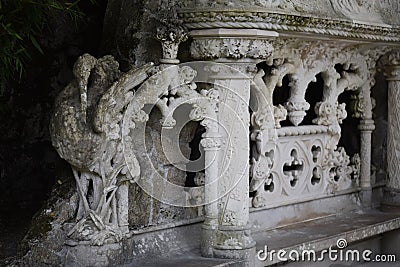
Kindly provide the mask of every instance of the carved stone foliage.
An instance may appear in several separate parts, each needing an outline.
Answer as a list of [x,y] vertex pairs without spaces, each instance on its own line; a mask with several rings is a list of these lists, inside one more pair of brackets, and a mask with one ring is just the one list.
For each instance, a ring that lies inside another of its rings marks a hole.
[[390,65],[396,65],[396,66],[400,65],[400,50],[394,50],[396,51],[391,51],[387,56],[387,64]]
[[224,38],[220,39],[197,39],[193,40],[191,47],[191,54],[194,58],[199,59],[231,58],[236,59],[245,58],[262,59],[266,59],[271,55],[272,51],[272,46],[268,40],[260,40],[254,39],[254,40],[238,38]]
[[396,81],[400,79],[400,50],[398,49],[394,49],[396,50],[389,51],[381,58],[379,63],[380,67],[384,72],[384,73],[388,80],[391,80]]
[[312,121],[315,122],[313,123],[320,125],[325,125],[327,126],[339,123],[340,125],[347,116],[347,113],[345,107],[345,103],[340,104],[336,103],[332,104],[328,102],[318,102],[315,107],[315,111],[318,117]]
[[254,192],[258,190],[260,186],[261,186],[265,183],[269,176],[272,165],[272,162],[271,157],[269,157],[261,154],[258,160],[253,159],[252,166],[250,174],[252,178],[250,185],[250,192]]
[[252,114],[252,122],[254,127],[261,129],[276,128],[280,128],[280,121],[285,120],[287,115],[287,109],[281,105],[273,106],[273,93],[276,87],[281,87],[284,76],[294,71],[294,65],[281,59],[275,59],[269,73],[265,73],[261,68],[254,77],[254,84],[252,89],[257,101],[258,110]]
[[274,106],[274,114],[275,128],[281,128],[280,122],[286,120],[287,115],[287,111],[283,106],[279,104],[278,106]]
[[163,51],[163,59],[176,59],[178,50],[179,44],[187,40],[188,37],[187,34],[183,28],[179,26],[171,27],[166,26],[162,26],[157,28],[157,32],[155,37],[161,42]]
[[205,180],[205,173],[201,172],[197,172],[194,178],[194,181],[196,185],[196,187],[194,187],[188,188],[187,199],[187,200],[190,204],[195,206],[197,205],[201,205],[204,203],[205,199],[204,200],[205,194],[204,190]]

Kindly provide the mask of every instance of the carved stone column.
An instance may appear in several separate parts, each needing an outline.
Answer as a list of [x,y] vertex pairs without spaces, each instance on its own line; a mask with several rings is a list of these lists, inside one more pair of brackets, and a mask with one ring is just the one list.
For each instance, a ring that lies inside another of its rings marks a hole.
[[218,157],[221,144],[221,138],[218,129],[217,117],[203,120],[201,124],[206,127],[206,132],[202,136],[201,144],[205,152],[205,192],[207,192],[204,197],[205,207],[205,219],[202,226],[201,245],[201,251],[203,256],[212,257],[213,255],[213,247],[216,241],[215,238],[218,227],[218,190],[219,162]]
[[251,237],[248,224],[249,216],[249,163],[248,165],[250,147],[249,146],[249,135],[250,115],[248,110],[248,106],[250,97],[250,87],[251,77],[247,68],[254,64],[225,62],[229,67],[222,68],[211,74],[210,78],[220,93],[220,102],[223,103],[220,107],[218,120],[220,132],[223,137],[222,150],[219,156],[220,166],[220,174],[218,183],[220,199],[218,201],[219,210],[218,227],[216,234],[216,241],[213,252],[215,257],[228,258],[245,258],[250,259],[254,256],[253,251],[255,244]]
[[[219,169],[218,186],[218,229],[214,232],[204,232],[214,243],[211,248],[204,248],[207,244],[203,242],[203,255],[211,257],[245,259],[249,266],[254,264],[255,243],[251,237],[248,223],[249,219],[249,135],[250,115],[249,111],[250,89],[251,82],[257,70],[256,65],[259,61],[268,59],[273,51],[268,39],[277,35],[273,32],[253,30],[212,29],[214,30],[200,30],[189,33],[193,38],[191,53],[194,58],[199,60],[212,59],[215,64],[207,65],[208,80],[219,93],[218,124],[218,131],[221,136],[221,147],[217,156]],[[212,194],[212,189],[206,189],[205,196]],[[206,219],[210,217],[207,212],[214,212],[206,209]],[[203,229],[207,228],[206,221]]]
[[375,128],[374,121],[371,119],[366,119],[360,121],[358,128],[360,131],[360,160],[361,158],[360,167],[360,177],[361,197],[363,206],[370,207],[371,205],[372,188],[371,181],[371,142],[372,132]]
[[400,211],[400,131],[399,133],[400,125],[400,52],[399,50],[388,55],[386,63],[386,78],[388,82],[388,115],[387,138],[388,179],[386,185],[382,202],[382,208],[385,210],[395,210]]

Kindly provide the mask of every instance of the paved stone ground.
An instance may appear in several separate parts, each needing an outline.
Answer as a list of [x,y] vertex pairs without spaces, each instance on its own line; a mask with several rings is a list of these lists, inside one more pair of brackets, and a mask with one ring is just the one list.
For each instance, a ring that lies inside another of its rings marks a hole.
[[156,267],[160,266],[165,267],[216,267],[235,266],[237,263],[227,260],[209,259],[198,257],[177,258],[171,259],[156,259],[145,261],[143,261],[125,265],[125,267],[132,267],[136,266],[147,267]]
[[232,267],[241,266],[239,262],[234,260],[230,260],[211,258],[205,258],[200,256],[200,249],[198,248],[188,250],[182,249],[181,251],[177,251],[169,255],[165,255],[161,257],[147,257],[135,260],[128,264],[124,265],[124,267],[134,267],[138,266],[143,267],[156,267],[160,266],[165,267],[223,267],[227,266]]
[[[399,251],[394,245],[392,253],[382,253],[381,248],[381,238],[379,234],[400,228],[400,214],[390,213],[385,213],[377,211],[367,211],[369,212],[350,213],[328,216],[315,220],[288,225],[280,228],[253,233],[253,237],[257,243],[257,251],[265,249],[265,244],[269,253],[273,250],[277,251],[283,249],[288,253],[292,250],[301,251],[305,249],[308,250],[321,251],[330,247],[336,248],[337,240],[344,238],[348,243],[349,247],[346,245],[343,251],[347,249],[362,251],[366,249],[373,251],[372,256],[379,254],[394,254]],[[331,267],[354,266],[400,266],[400,259],[397,254],[397,261],[393,263],[369,262],[371,263],[345,262],[337,263],[329,261],[327,254],[323,262],[293,262],[285,265],[296,267],[327,266]],[[267,258],[264,262],[258,261],[258,266],[270,266],[271,263]],[[275,253],[274,262],[279,262]]]

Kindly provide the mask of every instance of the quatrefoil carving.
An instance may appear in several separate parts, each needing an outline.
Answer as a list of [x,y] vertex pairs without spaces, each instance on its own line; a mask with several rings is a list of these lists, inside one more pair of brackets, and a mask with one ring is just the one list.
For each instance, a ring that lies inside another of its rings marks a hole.
[[301,173],[304,169],[304,165],[303,162],[298,159],[298,153],[296,149],[292,149],[291,154],[290,152],[291,157],[290,161],[285,163],[283,167],[283,173],[288,177],[290,181],[290,186],[295,187],[298,181],[299,177]]

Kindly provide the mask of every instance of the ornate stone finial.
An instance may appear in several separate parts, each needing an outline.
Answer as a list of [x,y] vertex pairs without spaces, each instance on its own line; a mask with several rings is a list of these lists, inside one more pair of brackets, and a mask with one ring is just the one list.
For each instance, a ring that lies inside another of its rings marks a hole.
[[157,28],[156,39],[160,41],[162,45],[163,53],[163,59],[159,61],[163,63],[167,63],[170,61],[176,61],[179,45],[180,43],[185,41],[188,39],[188,35],[183,27],[178,25],[163,25]]

